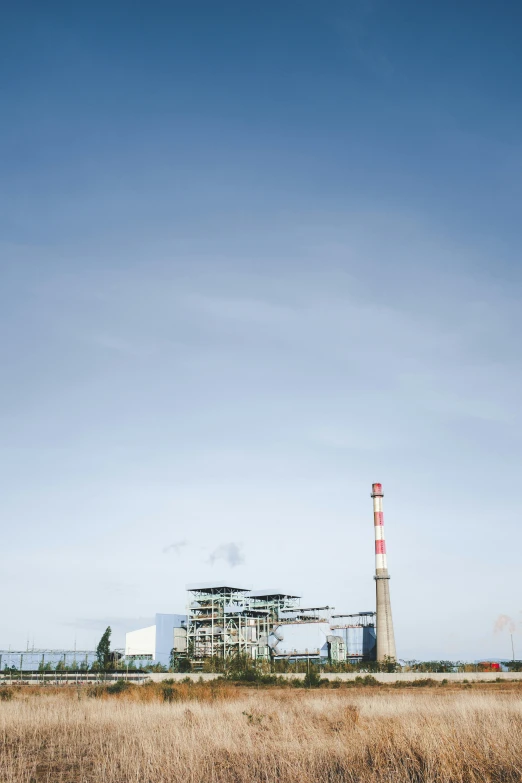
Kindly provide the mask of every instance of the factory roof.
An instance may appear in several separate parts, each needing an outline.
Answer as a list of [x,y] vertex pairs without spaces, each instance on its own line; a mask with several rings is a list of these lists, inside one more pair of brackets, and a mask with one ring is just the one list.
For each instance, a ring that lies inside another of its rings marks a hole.
[[239,592],[246,593],[250,592],[250,588],[244,587],[232,586],[228,583],[224,582],[219,582],[217,583],[199,583],[186,585],[186,589],[191,592],[214,593],[220,593],[224,591],[233,592]]
[[362,612],[358,612],[349,614],[338,614],[332,615],[332,618],[353,617],[361,617],[374,616],[376,613],[373,611],[360,611]]
[[266,589],[264,590],[250,591],[250,597],[256,599],[264,599],[287,598],[300,598],[300,596],[292,594],[287,593],[278,589]]

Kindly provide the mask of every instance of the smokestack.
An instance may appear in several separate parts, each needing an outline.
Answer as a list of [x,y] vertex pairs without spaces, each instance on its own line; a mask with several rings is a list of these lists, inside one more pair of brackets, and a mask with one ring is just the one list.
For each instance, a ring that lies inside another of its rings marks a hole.
[[382,502],[383,496],[382,485],[375,482],[372,486],[372,493],[374,513],[375,545],[375,553],[376,567],[375,571],[376,591],[376,624],[377,646],[377,661],[383,661],[387,659],[396,659],[396,651],[392,618],[387,560],[384,530],[383,507]]

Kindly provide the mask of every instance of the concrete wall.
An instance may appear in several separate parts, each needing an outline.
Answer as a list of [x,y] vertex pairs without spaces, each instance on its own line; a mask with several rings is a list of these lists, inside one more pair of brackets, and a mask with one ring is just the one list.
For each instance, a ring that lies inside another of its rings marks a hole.
[[[171,673],[150,673],[140,674],[122,671],[105,675],[87,674],[57,673],[26,675],[21,678],[17,675],[0,674],[0,684],[4,685],[13,684],[75,684],[75,682],[93,682],[114,681],[120,679],[125,679],[140,684],[147,681],[159,682],[167,680],[181,681],[187,678],[193,681],[208,681],[216,679],[221,675],[210,673],[191,673],[187,674]],[[393,684],[397,682],[411,682],[415,680],[428,678],[439,681],[445,679],[451,682],[461,682],[465,680],[472,682],[493,682],[498,679],[502,681],[517,681],[522,682],[522,672],[516,673],[473,673],[439,674],[402,673],[392,674],[384,673],[372,675],[379,681],[383,683]],[[366,676],[353,673],[332,674],[328,673],[321,676],[330,680],[338,680],[344,682],[353,680],[358,676]],[[303,678],[303,674],[286,673],[281,676],[285,679]]]
[[[451,682],[461,682],[465,680],[471,682],[503,680],[522,681],[522,673],[490,672],[451,673],[447,674],[441,673],[413,673],[376,673],[371,675],[378,681],[383,683],[410,682],[429,678],[438,681],[447,680]],[[201,677],[204,681],[215,679],[222,675],[210,673],[191,673],[187,674],[171,673],[151,673],[144,676],[153,681],[158,682],[168,679],[179,681],[188,678],[197,682]],[[331,681],[339,680],[343,682],[352,681],[357,677],[365,677],[364,673],[325,673],[320,676]],[[304,674],[287,673],[280,675],[285,679],[303,678]]]

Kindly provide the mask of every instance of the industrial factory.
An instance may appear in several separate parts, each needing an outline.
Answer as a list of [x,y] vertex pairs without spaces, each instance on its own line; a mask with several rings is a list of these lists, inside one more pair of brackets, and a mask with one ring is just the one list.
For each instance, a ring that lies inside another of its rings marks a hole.
[[372,484],[375,548],[376,611],[362,611],[354,613],[336,613],[332,606],[301,607],[299,596],[277,589],[251,590],[231,582],[215,584],[194,584],[188,586],[187,614],[157,614],[155,624],[126,634],[125,658],[140,664],[156,663],[171,667],[186,658],[196,667],[208,659],[243,655],[255,660],[307,660],[336,663],[396,659],[396,652],[391,607],[384,528],[382,484]]

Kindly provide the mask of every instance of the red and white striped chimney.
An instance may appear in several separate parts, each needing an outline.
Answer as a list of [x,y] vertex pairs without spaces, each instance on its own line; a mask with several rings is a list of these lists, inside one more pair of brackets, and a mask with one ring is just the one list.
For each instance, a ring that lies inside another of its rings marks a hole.
[[372,492],[374,515],[375,547],[375,561],[376,573],[382,569],[387,569],[386,547],[384,531],[383,506],[382,499],[383,497],[382,486],[379,482],[372,485]]
[[373,483],[372,492],[374,515],[375,551],[376,608],[377,660],[379,661],[396,660],[396,654],[389,585],[389,579],[384,529],[383,506],[383,492],[381,483]]

